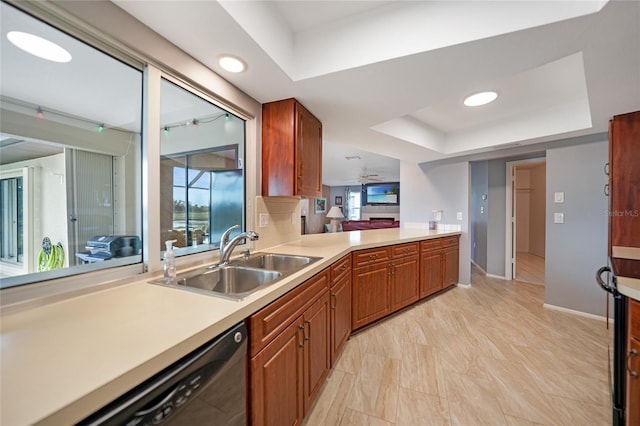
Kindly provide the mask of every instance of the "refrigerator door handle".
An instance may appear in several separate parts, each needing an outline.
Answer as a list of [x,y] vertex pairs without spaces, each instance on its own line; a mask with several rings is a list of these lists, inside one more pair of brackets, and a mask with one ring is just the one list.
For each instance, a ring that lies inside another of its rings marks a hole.
[[609,266],[604,266],[599,269],[596,273],[596,280],[599,285],[606,291],[610,293],[614,294],[616,293],[616,289],[617,288],[613,287],[603,280],[602,275],[603,273],[607,272],[607,273],[611,272],[611,270]]

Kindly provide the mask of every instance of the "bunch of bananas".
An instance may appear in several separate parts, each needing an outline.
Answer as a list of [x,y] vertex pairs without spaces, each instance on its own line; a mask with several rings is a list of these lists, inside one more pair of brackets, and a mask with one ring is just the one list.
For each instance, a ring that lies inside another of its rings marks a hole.
[[47,271],[64,267],[65,255],[64,250],[61,243],[59,241],[56,245],[52,245],[49,237],[44,237],[42,244],[42,248],[39,254],[38,259],[37,270],[38,272]]

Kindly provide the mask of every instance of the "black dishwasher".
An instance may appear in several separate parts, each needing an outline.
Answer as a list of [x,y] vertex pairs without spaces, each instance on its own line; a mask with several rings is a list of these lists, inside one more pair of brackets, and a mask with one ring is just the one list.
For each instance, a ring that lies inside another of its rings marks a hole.
[[245,368],[246,364],[247,334],[244,324],[240,323],[188,355],[82,421],[78,425],[115,425],[132,426],[155,425],[232,425],[244,426],[246,422]]

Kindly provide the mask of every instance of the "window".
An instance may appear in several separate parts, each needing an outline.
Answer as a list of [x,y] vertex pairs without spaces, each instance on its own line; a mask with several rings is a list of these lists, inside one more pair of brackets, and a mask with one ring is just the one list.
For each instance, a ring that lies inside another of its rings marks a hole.
[[348,220],[360,220],[361,216],[361,190],[353,190],[352,188],[348,188],[347,204]]
[[174,239],[175,254],[179,256],[201,251],[218,249],[222,232],[234,225],[240,225],[244,230],[245,221],[244,214],[245,184],[243,167],[245,146],[245,121],[201,97],[163,78],[161,84],[161,106],[160,211],[160,250],[165,250],[165,241]]
[[162,222],[168,222],[167,218],[171,218],[171,230],[163,233],[161,244],[170,239],[177,240],[174,244],[175,248],[188,247],[200,247],[202,244],[218,248],[221,235],[228,228],[234,225],[243,223],[243,183],[242,170],[237,169],[238,159],[238,146],[227,146],[196,152],[172,155],[161,159],[161,173],[163,182],[172,180],[172,197],[161,197],[161,210],[168,213]]
[[0,254],[1,260],[7,262],[22,263],[23,259],[23,216],[22,212],[23,184],[23,177],[14,177],[0,180],[0,221],[2,225],[0,232],[1,239]]
[[[0,288],[8,287],[124,265],[142,265],[142,207],[141,140],[143,77],[141,64],[125,63],[3,2],[0,6],[1,29],[0,144],[2,237],[0,260],[3,264]],[[54,42],[71,53],[71,61],[63,63],[51,62],[26,52],[9,42],[6,35],[9,31],[25,31]],[[49,240],[60,255],[43,270],[38,260],[47,255]],[[125,236],[114,244],[106,244],[107,239]],[[7,176],[12,171],[23,177]]]
[[[51,23],[83,39],[88,34],[84,24],[57,15],[55,5],[51,11],[38,7],[37,2],[21,2],[19,8],[0,1],[0,76],[0,180],[22,177],[22,193],[16,179],[18,193],[14,198],[9,182],[2,203],[2,220],[16,225],[2,232],[0,289],[66,277],[63,287],[70,289],[159,269],[165,240],[171,239],[175,230],[184,240],[184,245],[176,249],[177,256],[218,249],[221,231],[236,223],[245,228],[246,174],[250,175],[250,190],[255,193],[256,167],[245,168],[246,133],[247,119],[252,137],[249,145],[255,150],[256,121],[252,118],[261,111],[254,102],[232,93],[228,102],[201,90],[208,85],[207,74],[191,70],[188,61],[171,64],[183,75],[173,76],[151,64],[146,64],[135,52],[122,50],[117,31],[111,33],[112,41],[91,32],[88,44],[47,23]],[[30,32],[53,41],[71,52],[71,62],[51,63],[22,51],[8,41],[6,33],[13,30]],[[38,272],[37,261],[45,238],[64,249],[64,263],[53,270]],[[145,106],[145,129],[155,129],[143,136],[143,99],[155,99],[161,100]],[[148,45],[173,48],[168,42],[141,41]],[[70,276],[92,272],[88,279]],[[202,253],[194,262],[204,259],[207,253]],[[28,10],[35,18],[18,9]],[[44,292],[53,286],[41,286]]]

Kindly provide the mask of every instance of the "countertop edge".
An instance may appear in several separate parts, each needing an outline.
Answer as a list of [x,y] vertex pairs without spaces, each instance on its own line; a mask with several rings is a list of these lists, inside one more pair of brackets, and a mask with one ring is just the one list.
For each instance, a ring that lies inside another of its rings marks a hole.
[[617,288],[620,293],[637,301],[640,301],[640,279],[636,278],[626,277],[620,276],[616,277],[617,281]]

